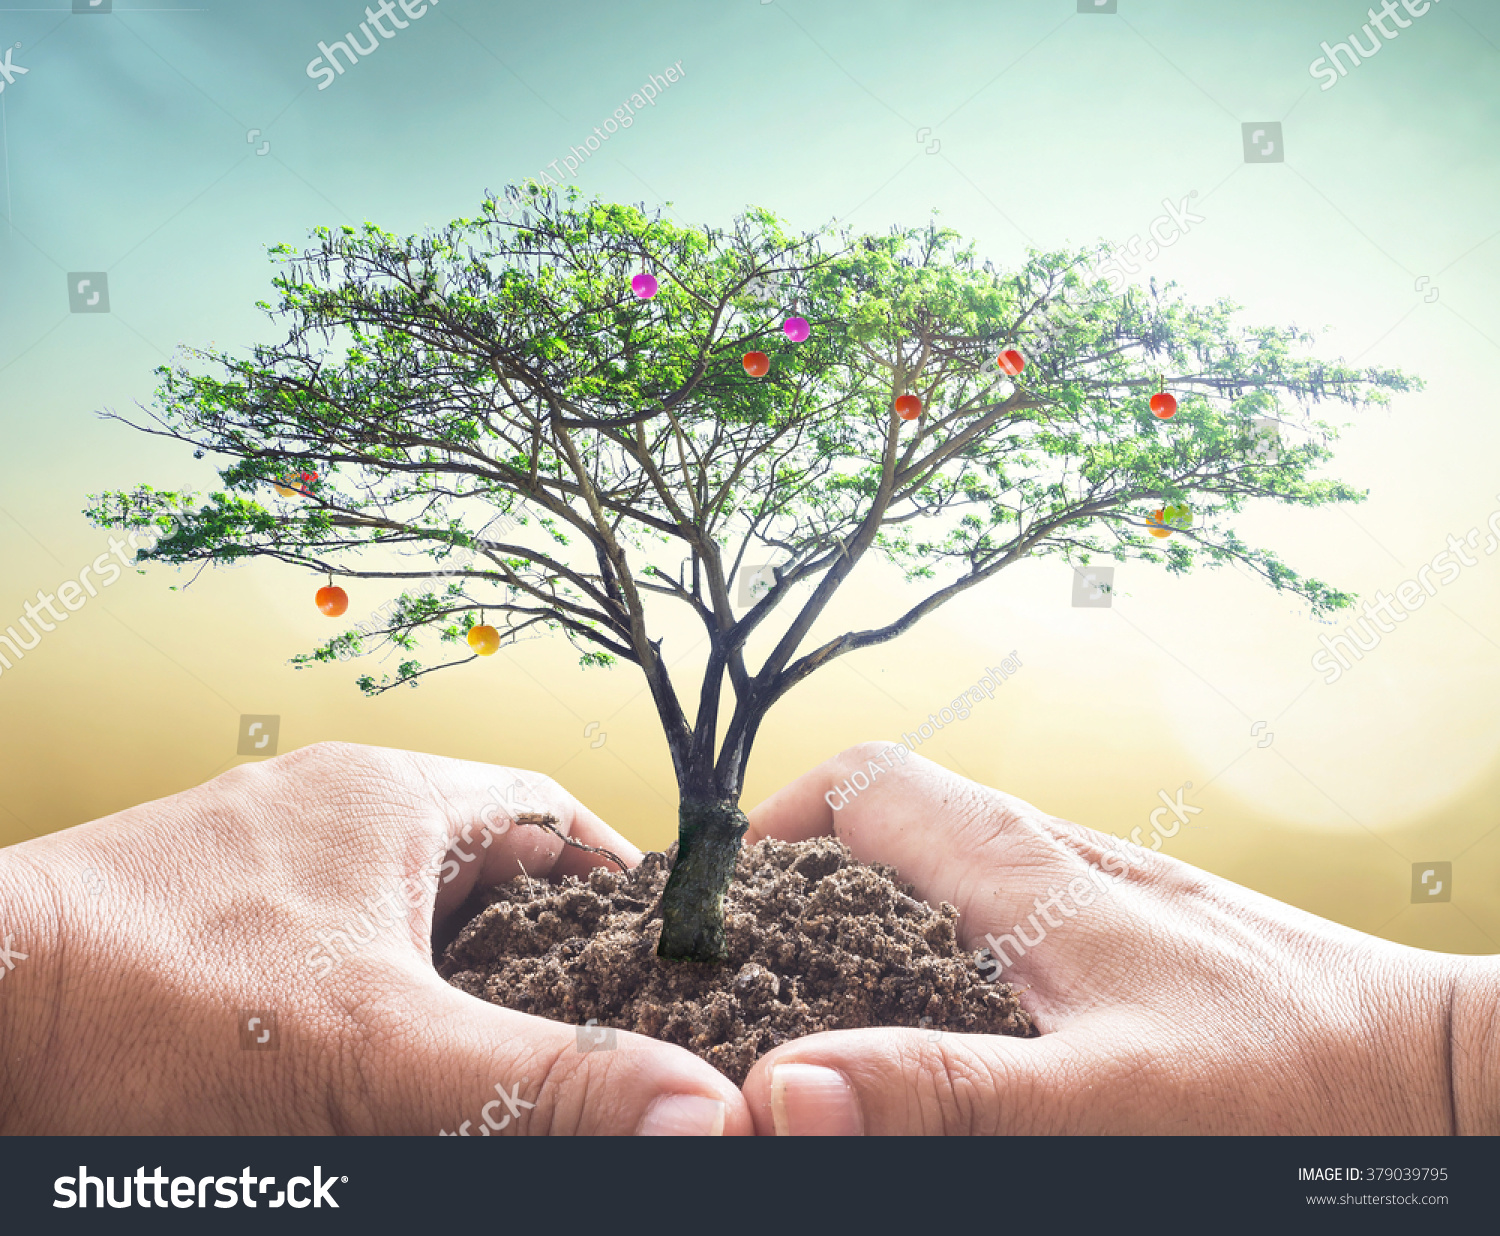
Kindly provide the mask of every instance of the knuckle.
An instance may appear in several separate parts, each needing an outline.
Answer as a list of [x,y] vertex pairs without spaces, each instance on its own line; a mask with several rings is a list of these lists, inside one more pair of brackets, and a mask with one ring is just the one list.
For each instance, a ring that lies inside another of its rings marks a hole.
[[951,1043],[941,1043],[925,1048],[920,1074],[930,1082],[925,1093],[918,1091],[919,1099],[927,1100],[920,1114],[922,1132],[955,1135],[981,1135],[997,1133],[998,1097],[1005,1081],[996,1065],[957,1039]]
[[538,1044],[530,1064],[532,1077],[541,1077],[540,1093],[528,1132],[534,1134],[571,1136],[587,1133],[633,1131],[622,1127],[629,1116],[625,1096],[630,1092],[620,1082],[635,1072],[627,1033],[622,1031],[616,1051],[579,1053],[576,1049],[569,1026],[560,1028],[570,1034],[554,1043]]
[[[323,1112],[335,1136],[378,1132],[391,1111],[397,1095],[389,1069],[381,1066],[401,1048],[400,1017],[372,992],[372,985],[351,974],[343,976],[336,991],[328,993],[320,1016],[339,1028],[331,1040],[338,1045],[321,1070]],[[408,1105],[396,1103],[396,1110]]]

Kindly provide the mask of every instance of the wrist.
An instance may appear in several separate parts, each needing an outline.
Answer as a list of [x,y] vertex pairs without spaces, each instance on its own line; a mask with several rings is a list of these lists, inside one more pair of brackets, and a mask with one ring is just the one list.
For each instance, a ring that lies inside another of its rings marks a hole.
[[1450,1048],[1449,1061],[1455,1132],[1462,1135],[1500,1134],[1500,960],[1492,957],[1457,958],[1449,1007]]
[[30,1132],[28,1111],[34,1110],[33,1100],[44,1075],[43,1057],[54,1035],[60,992],[58,979],[61,944],[59,903],[55,888],[36,852],[46,841],[39,839],[0,850],[0,967],[0,1135]]

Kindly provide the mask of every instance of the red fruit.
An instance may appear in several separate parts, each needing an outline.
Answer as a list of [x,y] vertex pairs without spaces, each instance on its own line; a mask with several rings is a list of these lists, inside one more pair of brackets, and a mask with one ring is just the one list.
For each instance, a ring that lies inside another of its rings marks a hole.
[[499,649],[501,641],[499,632],[492,626],[483,624],[472,627],[467,635],[467,642],[477,655],[484,656],[492,655]]
[[753,351],[745,354],[742,361],[744,369],[749,376],[756,378],[765,376],[769,370],[769,358],[764,352]]
[[896,411],[901,418],[908,421],[916,419],[922,412],[922,404],[920,398],[911,394],[906,394],[896,398],[894,406]]
[[1024,367],[1026,362],[1021,353],[1013,349],[1002,352],[999,356],[997,362],[999,368],[1008,375],[1014,376],[1020,373]]
[[1168,419],[1175,415],[1177,408],[1177,401],[1170,393],[1160,392],[1151,397],[1149,406],[1153,414],[1161,419]]
[[273,483],[276,489],[282,497],[290,497],[299,494],[305,495],[312,484],[316,483],[318,476],[315,471],[305,471],[284,477],[281,481]]
[[318,608],[327,616],[337,618],[348,610],[349,599],[345,590],[339,587],[330,585],[319,589],[315,598]]

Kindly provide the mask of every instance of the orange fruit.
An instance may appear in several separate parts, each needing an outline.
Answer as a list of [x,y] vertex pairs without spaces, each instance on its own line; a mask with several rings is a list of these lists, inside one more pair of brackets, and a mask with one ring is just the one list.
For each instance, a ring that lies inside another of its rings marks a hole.
[[752,351],[744,354],[742,361],[744,369],[749,376],[756,378],[765,376],[769,369],[769,358],[764,352]]
[[1170,536],[1172,529],[1164,524],[1164,510],[1159,509],[1151,513],[1149,528],[1151,535],[1158,538],[1165,538]]
[[904,420],[914,420],[922,413],[922,404],[920,398],[911,394],[904,394],[895,400],[894,407],[899,416]]
[[477,655],[484,656],[491,656],[499,649],[501,641],[499,631],[491,625],[481,624],[471,628],[467,635],[467,642]]
[[339,587],[330,585],[319,589],[315,598],[317,606],[328,617],[339,617],[348,610],[349,599],[345,590]]
[[1160,419],[1168,419],[1175,415],[1177,408],[1177,401],[1170,393],[1160,392],[1151,397],[1149,404],[1152,413]]

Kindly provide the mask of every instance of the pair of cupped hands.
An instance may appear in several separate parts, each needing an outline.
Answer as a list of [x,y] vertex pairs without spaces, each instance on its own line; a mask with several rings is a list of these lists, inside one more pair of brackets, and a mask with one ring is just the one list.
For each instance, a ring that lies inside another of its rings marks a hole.
[[[1439,1133],[1495,1130],[1496,973],[1491,960],[1424,953],[1337,926],[1183,864],[1056,817],[913,756],[835,812],[830,792],[887,748],[870,743],[839,755],[771,796],[751,813],[747,841],[837,835],[859,860],[889,864],[928,902],[958,907],[960,944],[972,951],[1007,933],[1111,851],[1129,850],[1125,877],[1004,970],[1042,1034],[1033,1040],[885,1027],[824,1033],[781,1045],[758,1062],[741,1090],[689,1051],[621,1030],[613,1051],[578,1051],[577,1028],[487,1004],[447,985],[432,968],[433,930],[448,931],[471,890],[525,873],[534,878],[581,874],[603,861],[536,828],[507,828],[444,881],[432,874],[430,856],[496,819],[492,787],[523,781],[529,806],[552,813],[561,831],[635,865],[642,853],[548,777],[493,766],[360,746],[321,744],[229,772],[198,788],[0,851],[0,1044],[0,1133],[434,1134],[457,1129],[529,1134]],[[317,935],[357,923],[372,892],[420,884],[398,923],[326,973],[307,963]],[[243,1049],[240,1010],[275,1010],[276,1052]]]

